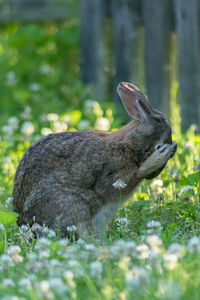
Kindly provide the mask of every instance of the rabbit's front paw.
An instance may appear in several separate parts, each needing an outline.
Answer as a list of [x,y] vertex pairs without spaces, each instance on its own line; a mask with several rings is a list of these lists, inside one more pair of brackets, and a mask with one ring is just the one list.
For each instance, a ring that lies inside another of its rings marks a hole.
[[162,170],[169,159],[175,154],[177,147],[176,141],[171,144],[165,144],[159,147],[143,162],[138,171],[138,174],[140,178],[145,178],[150,179],[156,177]]

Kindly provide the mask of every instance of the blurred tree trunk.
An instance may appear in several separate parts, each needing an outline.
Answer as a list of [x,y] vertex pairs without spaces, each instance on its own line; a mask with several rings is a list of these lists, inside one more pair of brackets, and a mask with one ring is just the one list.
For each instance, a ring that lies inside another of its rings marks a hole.
[[114,97],[117,111],[121,114],[124,110],[122,107],[121,101],[118,96],[116,90],[118,83],[122,81],[131,81],[132,57],[132,38],[133,32],[132,19],[133,21],[132,15],[132,11],[130,7],[131,0],[112,0],[112,16],[113,20],[114,40],[114,57],[115,75],[114,86],[115,92]]
[[199,14],[199,0],[189,0],[189,4],[187,0],[176,0],[176,27],[178,36],[179,54],[179,92],[181,108],[181,113],[182,125],[183,129],[187,129],[191,124],[199,124],[200,118],[199,107],[200,109],[200,104],[199,67],[200,52],[199,41],[199,22],[198,18]]
[[170,35],[169,31],[170,25],[170,0],[143,0],[143,12],[145,32],[145,57],[146,77],[146,81],[147,93],[150,101],[154,107],[162,111],[169,117],[170,99]]
[[102,0],[81,0],[81,71],[82,81],[87,84],[94,86],[96,91],[100,92],[101,82],[102,65],[101,61],[102,55]]

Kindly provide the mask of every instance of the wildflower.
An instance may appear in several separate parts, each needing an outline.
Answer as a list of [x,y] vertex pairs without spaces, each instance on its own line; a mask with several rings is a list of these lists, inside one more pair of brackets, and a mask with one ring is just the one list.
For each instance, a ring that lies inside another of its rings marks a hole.
[[33,237],[33,233],[32,233],[30,228],[26,225],[22,225],[19,229],[19,233],[18,234],[23,241],[29,242]]
[[42,128],[41,132],[43,136],[45,136],[53,133],[53,131],[49,128]]
[[86,114],[95,115],[97,117],[101,117],[103,116],[103,112],[100,105],[99,104],[99,103],[93,100],[89,99],[90,100],[86,100],[84,104],[84,110]]
[[117,227],[121,232],[128,233],[129,231],[128,224],[129,226],[130,222],[127,218],[123,217],[125,218],[118,218],[116,223]]
[[8,125],[14,130],[18,129],[19,123],[19,121],[17,117],[13,116],[9,118],[8,121]]
[[176,254],[165,254],[164,257],[164,265],[168,270],[172,270],[176,268],[177,267],[178,257]]
[[124,240],[118,240],[111,246],[109,250],[111,257],[117,258],[118,257],[127,256],[131,256],[131,257],[135,256],[136,245],[134,241],[125,242]]
[[42,230],[41,230],[44,236],[45,236],[50,239],[54,238],[56,235],[55,231],[51,229],[50,229],[47,227],[42,227]]
[[75,232],[77,229],[78,228],[74,225],[70,225],[72,226],[67,226],[67,231],[70,232]]
[[169,248],[168,251],[170,254],[175,254],[178,258],[183,256],[184,252],[182,251],[184,251],[183,246],[178,243],[172,243]]
[[184,146],[185,148],[190,150],[194,149],[194,143],[191,141],[187,141],[189,142],[186,142]]
[[76,260],[69,260],[67,264],[68,269],[69,267],[69,271],[71,271],[74,275],[74,277],[80,277],[84,275],[84,272],[80,263]]
[[39,83],[32,83],[29,85],[29,89],[34,92],[39,91],[41,87]]
[[137,244],[136,249],[138,253],[137,257],[140,259],[145,259],[149,257],[150,252],[149,247],[145,244],[140,244],[142,245],[138,245]]
[[147,232],[150,234],[157,232],[158,232],[163,229],[162,228],[162,227],[160,222],[158,221],[153,220],[147,223],[147,228],[148,226]]
[[101,262],[97,261],[93,262],[90,264],[90,272],[92,277],[100,278],[101,275],[103,271],[103,267]]
[[126,187],[128,185],[120,179],[119,179],[112,184],[114,188],[118,189],[122,189]]
[[194,236],[188,241],[187,248],[188,252],[192,253],[196,252],[200,252],[200,238],[196,236]]
[[126,277],[126,282],[128,289],[132,289],[134,287],[142,286],[147,283],[149,277],[149,273],[146,268],[140,267],[134,267],[133,269],[127,272]]
[[39,254],[39,258],[41,261],[45,259],[49,258],[50,254],[50,250],[48,249],[40,249]]
[[10,246],[7,251],[7,252],[11,257],[13,261],[13,262],[18,263],[23,261],[23,257],[18,254],[21,252],[21,248],[19,246],[15,245],[11,246]]
[[42,237],[38,239],[35,247],[36,247],[37,250],[44,250],[49,247],[51,243],[50,240],[44,237]]
[[14,287],[15,285],[14,281],[10,278],[4,278],[2,282],[2,285],[6,287]]
[[0,256],[0,266],[3,267],[4,270],[6,270],[13,266],[14,265],[13,262],[12,258],[9,256],[11,255],[3,254]]
[[92,244],[87,244],[87,242],[84,246],[86,250],[91,251],[95,251],[96,249],[96,247]]
[[18,285],[24,288],[26,288],[30,289],[31,287],[31,281],[27,278],[20,278],[19,283],[18,281]]
[[161,179],[157,179],[156,181],[155,179],[151,185],[152,190],[156,190],[161,187],[163,186],[163,181]]
[[53,113],[49,113],[47,116],[47,120],[52,121],[58,121],[59,117],[58,114]]
[[76,286],[75,282],[74,281],[74,276],[72,272],[71,271],[68,271],[64,272],[63,276],[67,283],[70,288],[75,288]]
[[53,277],[55,278],[51,278],[49,279],[50,289],[55,291],[56,293],[61,294],[65,293],[67,290],[67,288],[65,284],[62,279],[58,277]]
[[153,252],[160,252],[160,246],[162,245],[162,241],[157,235],[153,234],[153,235],[148,236],[146,240],[146,241],[150,247]]
[[45,293],[49,291],[50,285],[48,281],[47,280],[43,280],[42,282],[41,280],[40,286],[41,290]]
[[110,123],[108,119],[103,117],[99,118],[98,118],[95,123],[95,129],[99,130],[103,130],[105,131],[109,130],[110,126]]
[[26,135],[31,135],[33,133],[35,129],[33,123],[26,121],[28,122],[25,122],[23,123],[21,128],[21,132]]

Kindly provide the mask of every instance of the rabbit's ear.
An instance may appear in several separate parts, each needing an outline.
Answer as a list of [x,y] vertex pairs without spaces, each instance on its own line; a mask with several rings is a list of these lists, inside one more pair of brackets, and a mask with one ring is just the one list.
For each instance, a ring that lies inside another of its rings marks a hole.
[[123,82],[122,82],[118,85],[117,90],[119,95],[127,111],[132,118],[144,121],[148,119],[153,113],[153,109],[147,99],[141,91],[135,86],[129,83]]

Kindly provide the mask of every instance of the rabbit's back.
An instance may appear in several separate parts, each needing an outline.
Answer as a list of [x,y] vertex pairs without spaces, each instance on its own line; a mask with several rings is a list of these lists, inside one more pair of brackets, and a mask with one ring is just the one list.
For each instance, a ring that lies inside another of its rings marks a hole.
[[43,203],[51,203],[45,207],[47,208],[50,204],[51,218],[56,208],[58,214],[59,202],[63,207],[62,199],[58,202],[60,194],[80,194],[84,198],[84,202],[90,206],[91,212],[96,210],[99,202],[100,207],[102,201],[106,203],[106,198],[111,197],[112,189],[112,184],[117,178],[117,170],[124,167],[128,160],[123,144],[116,143],[109,139],[107,133],[90,131],[59,133],[50,135],[39,140],[26,151],[17,169],[15,177],[15,183],[13,192],[14,204],[14,210],[21,213],[26,209],[33,212],[36,206],[43,209],[43,213],[48,214],[49,208],[46,212]]

